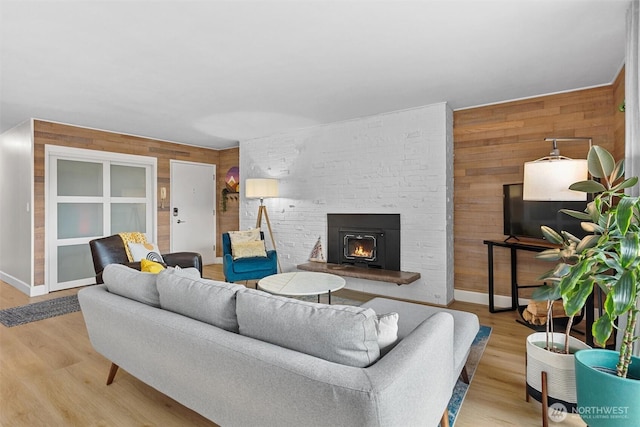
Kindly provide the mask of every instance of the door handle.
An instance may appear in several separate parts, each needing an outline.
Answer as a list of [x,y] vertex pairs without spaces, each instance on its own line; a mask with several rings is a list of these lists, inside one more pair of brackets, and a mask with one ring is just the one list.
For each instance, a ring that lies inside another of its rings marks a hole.
[[186,223],[187,222],[179,219],[177,221],[178,224],[182,223]]

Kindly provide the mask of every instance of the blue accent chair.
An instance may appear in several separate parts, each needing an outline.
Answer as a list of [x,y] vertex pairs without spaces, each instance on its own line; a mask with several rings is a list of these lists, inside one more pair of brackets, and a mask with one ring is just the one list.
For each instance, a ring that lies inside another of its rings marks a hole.
[[[270,275],[277,274],[277,255],[275,250],[267,250],[267,257],[256,257],[242,258],[234,260],[232,255],[230,238],[228,233],[222,233],[223,255],[223,270],[226,282],[232,282],[252,280],[257,280]],[[264,240],[264,233],[261,231],[261,239]]]

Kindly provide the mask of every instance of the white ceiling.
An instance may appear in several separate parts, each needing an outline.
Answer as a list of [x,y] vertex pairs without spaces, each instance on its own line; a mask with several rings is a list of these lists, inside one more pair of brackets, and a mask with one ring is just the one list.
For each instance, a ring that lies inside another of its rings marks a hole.
[[6,130],[31,117],[221,149],[237,145],[237,141],[293,129],[448,101],[456,109],[612,83],[624,61],[626,0],[531,0],[315,1],[309,0],[287,1],[61,1],[1,0],[0,131]]

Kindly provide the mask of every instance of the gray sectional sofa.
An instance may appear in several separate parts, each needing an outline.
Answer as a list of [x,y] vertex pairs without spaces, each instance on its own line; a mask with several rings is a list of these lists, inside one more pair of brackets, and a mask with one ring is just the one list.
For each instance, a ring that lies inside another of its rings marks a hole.
[[[476,315],[386,299],[377,298],[359,307],[310,303],[272,295],[239,285],[202,279],[171,268],[157,275],[141,272],[113,263],[103,273],[104,284],[86,288],[77,293],[93,347],[113,363],[107,383],[111,383],[119,367],[146,383],[222,426],[436,426],[443,417],[456,380],[463,369],[468,351],[479,327]],[[381,351],[378,343],[379,313],[398,312],[398,341]]]

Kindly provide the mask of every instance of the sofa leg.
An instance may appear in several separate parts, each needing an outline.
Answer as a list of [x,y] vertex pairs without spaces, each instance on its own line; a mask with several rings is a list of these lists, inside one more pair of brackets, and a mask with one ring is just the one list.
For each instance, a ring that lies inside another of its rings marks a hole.
[[462,370],[460,375],[462,380],[465,384],[469,384],[469,378],[467,370],[465,365]]
[[449,419],[448,408],[445,408],[440,424],[440,427],[449,427]]
[[110,369],[106,385],[110,385],[113,381],[117,371],[119,367],[114,363],[112,363]]

